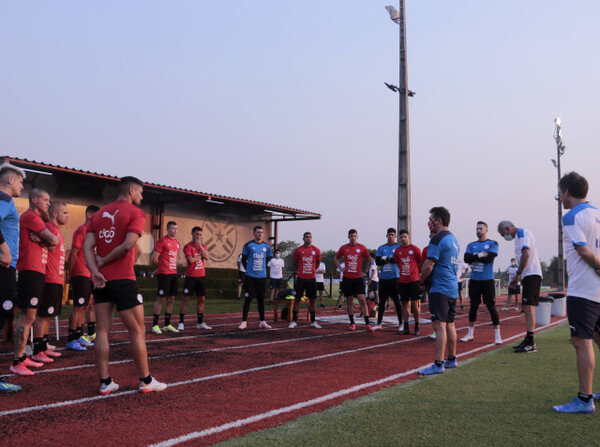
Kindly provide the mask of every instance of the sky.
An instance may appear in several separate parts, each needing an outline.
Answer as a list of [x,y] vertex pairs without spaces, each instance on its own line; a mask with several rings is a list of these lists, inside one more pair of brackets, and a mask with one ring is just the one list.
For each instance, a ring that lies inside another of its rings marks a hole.
[[[322,214],[322,220],[279,224],[280,240],[300,240],[303,231],[312,231],[314,243],[323,250],[336,249],[347,241],[348,228],[357,228],[360,242],[373,249],[385,242],[385,229],[396,224],[398,153],[398,96],[385,87],[384,82],[398,84],[398,27],[383,9],[390,1],[356,0],[250,1],[89,1],[0,2],[0,153],[7,155],[119,176],[134,175],[149,182],[289,206]],[[476,0],[407,0],[408,87],[417,93],[409,102],[413,243],[426,246],[428,209],[441,205],[451,210],[450,228],[464,249],[475,237],[475,222],[482,219],[490,225],[490,238],[500,241],[500,254],[495,267],[506,268],[513,253],[513,243],[502,241],[495,227],[504,218],[533,232],[543,261],[557,255],[557,172],[550,160],[555,157],[554,117],[562,117],[565,153],[561,160],[563,172],[576,171],[590,180],[589,200],[597,205],[600,127],[596,121],[600,99],[600,3],[589,0],[542,0],[491,2]]]

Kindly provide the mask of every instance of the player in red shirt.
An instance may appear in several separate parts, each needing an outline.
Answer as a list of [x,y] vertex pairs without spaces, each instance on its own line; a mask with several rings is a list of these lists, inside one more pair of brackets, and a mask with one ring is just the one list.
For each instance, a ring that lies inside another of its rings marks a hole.
[[[158,265],[157,276],[158,295],[154,306],[154,310],[152,331],[157,334],[161,334],[163,330],[176,333],[179,332],[171,323],[171,315],[175,296],[178,294],[178,286],[177,261],[180,245],[176,238],[178,230],[177,222],[172,221],[167,222],[167,235],[159,239],[155,245],[152,258],[152,263]],[[159,319],[163,304],[165,302],[165,324],[161,331],[159,324]]]
[[[368,270],[372,261],[370,253],[364,245],[357,243],[358,235],[356,229],[350,229],[348,233],[349,243],[340,247],[334,259],[335,266],[343,273],[343,278],[340,287],[346,298],[346,303],[348,315],[351,323],[349,330],[353,331],[357,329],[354,321],[353,306],[353,297],[356,296],[360,304],[362,313],[364,317],[367,331],[373,332],[374,330],[369,321],[369,314],[366,303],[365,285],[363,281],[368,276],[364,268],[365,261],[367,261],[366,268]],[[340,266],[340,258],[344,258],[344,267]]]
[[412,303],[412,310],[414,321],[414,334],[419,335],[420,304],[421,302],[421,288],[419,283],[420,271],[423,261],[421,250],[416,246],[410,243],[410,236],[407,230],[400,230],[399,233],[401,245],[395,250],[394,257],[399,268],[399,290],[402,303],[402,311],[404,323],[404,335],[410,335],[409,322],[409,310]]
[[[87,346],[93,346],[92,342],[95,337],[95,315],[92,294],[93,285],[91,279],[91,274],[87,266],[84,255],[83,245],[88,224],[91,218],[100,208],[95,205],[89,205],[85,211],[86,220],[82,225],[77,228],[73,235],[70,255],[68,261],[72,292],[74,297],[72,311],[69,318],[68,341],[66,345],[66,349],[79,351],[85,351]],[[85,317],[85,312],[89,305],[88,328],[88,337],[83,336],[83,325]]]
[[186,306],[191,296],[195,293],[197,297],[197,329],[202,329],[209,330],[213,328],[209,326],[203,321],[204,306],[205,302],[205,261],[209,258],[207,248],[202,242],[202,228],[198,226],[194,226],[191,231],[192,241],[186,244],[183,251],[186,258],[187,268],[184,283],[183,297],[180,306],[180,322],[177,330],[183,331]]
[[66,203],[61,201],[53,201],[48,210],[50,221],[46,223],[46,227],[59,239],[59,243],[53,250],[49,250],[48,253],[44,291],[39,303],[37,316],[34,326],[33,353],[32,360],[43,363],[52,363],[55,356],[60,358],[61,354],[48,347],[48,331],[51,318],[61,314],[64,278],[65,248],[64,239],[59,228],[67,223],[69,216]]
[[29,332],[36,319],[38,306],[44,290],[48,249],[58,246],[59,239],[46,228],[44,219],[48,221],[48,209],[50,205],[50,197],[47,192],[39,188],[33,188],[29,194],[29,209],[20,216],[19,226],[20,230],[19,249],[19,256],[16,267],[19,274],[17,286],[18,294],[18,305],[22,311],[15,330],[14,339],[14,356],[10,371],[15,374],[22,375],[34,375],[28,367],[41,367],[44,363],[36,362],[26,357],[25,350]]
[[114,306],[118,310],[121,318],[129,333],[130,347],[140,378],[139,390],[144,393],[164,390],[167,385],[153,378],[149,372],[145,336],[143,298],[139,291],[134,270],[136,255],[136,244],[143,231],[145,220],[144,212],[139,208],[142,201],[143,183],[135,177],[123,177],[118,186],[118,200],[101,208],[91,219],[88,226],[84,244],[85,259],[95,288],[94,295],[97,321],[96,360],[100,382],[100,394],[107,395],[120,388],[110,377],[108,368],[109,354],[108,336],[113,320]]
[[321,261],[321,251],[312,244],[312,234],[309,232],[304,232],[303,239],[304,244],[296,249],[293,255],[294,264],[297,274],[294,288],[296,293],[294,302],[293,313],[293,319],[288,328],[293,328],[297,327],[297,321],[301,298],[306,294],[309,301],[309,309],[310,313],[311,327],[319,329],[322,327],[316,321],[315,301],[317,296],[316,275],[316,270]]

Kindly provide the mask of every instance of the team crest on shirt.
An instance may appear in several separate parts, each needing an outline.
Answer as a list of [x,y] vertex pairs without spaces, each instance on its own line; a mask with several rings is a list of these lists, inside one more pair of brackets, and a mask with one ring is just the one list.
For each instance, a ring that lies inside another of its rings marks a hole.
[[139,303],[143,303],[143,298],[142,294],[137,293],[139,294],[137,294],[137,299]]
[[316,255],[316,252],[315,251],[311,251],[311,252],[312,255]]
[[267,250],[266,247],[263,247],[262,250],[264,252],[268,251]]
[[31,297],[30,303],[32,306],[36,306],[38,304],[39,300],[37,297],[33,297],[32,299]]
[[48,309],[48,314],[52,315],[53,314],[55,309],[53,308],[55,307],[51,306]]
[[2,306],[5,311],[10,311],[13,307],[13,303],[11,301],[7,300],[5,301],[4,301]]
[[82,305],[85,303],[85,298],[83,297],[81,297],[78,299],[78,303]]
[[356,251],[358,253],[360,253],[360,249],[357,248]]
[[413,250],[409,250],[408,254],[409,253],[411,255],[414,253]]
[[207,246],[207,250],[211,261],[219,263],[224,262],[231,257],[235,250],[237,242],[237,228],[233,219],[229,216],[218,214],[212,214],[204,221],[203,230],[203,243]]
[[485,245],[484,246],[485,249],[489,249],[489,244],[487,244]]

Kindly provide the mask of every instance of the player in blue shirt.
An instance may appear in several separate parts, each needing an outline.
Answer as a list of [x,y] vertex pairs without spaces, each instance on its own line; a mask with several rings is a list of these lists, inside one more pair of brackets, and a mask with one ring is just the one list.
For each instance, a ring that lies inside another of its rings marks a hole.
[[498,254],[498,242],[487,239],[488,225],[482,221],[477,221],[476,230],[477,241],[469,243],[464,254],[464,262],[471,265],[471,274],[469,284],[470,310],[469,313],[469,326],[467,335],[460,339],[461,343],[474,340],[474,325],[477,318],[477,312],[482,300],[487,307],[495,330],[495,344],[502,344],[502,340],[500,332],[499,318],[495,302],[495,291],[493,265],[494,259]]
[[379,294],[378,315],[377,324],[373,329],[380,329],[382,325],[386,302],[390,297],[395,305],[399,326],[400,333],[403,328],[403,322],[399,297],[398,281],[399,275],[399,268],[395,261],[394,254],[399,245],[396,241],[396,230],[388,227],[386,236],[387,238],[387,243],[379,247],[376,253],[375,260],[376,264],[381,267],[379,274]]
[[[456,332],[454,323],[456,300],[458,296],[458,289],[456,272],[459,261],[459,244],[454,235],[448,231],[450,220],[450,213],[445,207],[435,207],[430,210],[428,226],[432,236],[428,247],[427,258],[424,263],[421,272],[420,283],[429,287],[429,305],[433,327],[436,334],[436,355],[435,362],[429,367],[418,372],[423,375],[439,374],[445,372],[445,368],[456,368]],[[443,359],[447,347],[448,357]]]
[[272,257],[272,251],[270,245],[262,240],[264,232],[262,226],[256,226],[253,230],[254,239],[245,244],[242,251],[242,263],[245,269],[244,292],[243,320],[238,329],[247,329],[247,319],[251,302],[254,297],[257,297],[259,315],[260,319],[259,327],[267,329],[272,329],[265,320],[264,303],[266,288],[267,264]]

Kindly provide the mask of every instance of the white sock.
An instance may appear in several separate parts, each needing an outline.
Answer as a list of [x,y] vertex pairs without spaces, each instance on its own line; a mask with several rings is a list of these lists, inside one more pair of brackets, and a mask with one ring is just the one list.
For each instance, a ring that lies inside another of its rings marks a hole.
[[473,336],[474,331],[474,327],[473,326],[469,326],[468,329],[468,336]]
[[496,337],[500,337],[501,336],[500,332],[500,328],[496,328],[498,329],[495,329],[495,335]]

